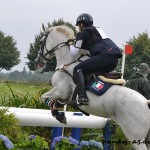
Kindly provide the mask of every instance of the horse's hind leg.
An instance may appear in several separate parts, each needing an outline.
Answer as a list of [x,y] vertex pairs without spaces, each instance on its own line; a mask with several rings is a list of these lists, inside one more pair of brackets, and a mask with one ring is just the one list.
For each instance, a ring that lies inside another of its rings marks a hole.
[[144,131],[143,134],[142,132],[140,136],[138,133],[142,130],[138,130],[138,131],[133,129],[133,128],[128,129],[128,127],[126,128],[122,127],[122,129],[125,135],[129,142],[131,142],[132,145],[134,150],[150,150],[148,149],[147,148],[145,144]]
[[150,150],[150,128],[149,130],[145,140],[147,148],[149,149],[147,150]]
[[134,144],[136,145],[133,145],[134,150],[148,150],[145,144],[138,144],[140,145]]
[[138,125],[138,122],[136,127],[136,124],[134,128],[130,123],[126,123],[128,122],[126,119],[127,122],[125,123],[124,121],[124,123],[120,123],[120,126],[125,135],[129,142],[131,142],[132,145],[134,149],[135,150],[150,150],[150,149],[147,149],[146,144],[145,146],[145,142],[146,132],[147,134],[146,130],[148,129],[141,128],[139,128],[143,126],[139,125],[140,123],[140,121]]
[[115,119],[118,124],[121,128],[125,135],[128,140],[129,141],[130,141],[133,146],[134,149],[137,150],[148,150],[144,142],[149,129],[149,125],[148,118],[146,121],[146,118],[130,114],[130,116],[126,110],[125,112],[123,108],[121,112],[120,110],[120,113],[116,113]]

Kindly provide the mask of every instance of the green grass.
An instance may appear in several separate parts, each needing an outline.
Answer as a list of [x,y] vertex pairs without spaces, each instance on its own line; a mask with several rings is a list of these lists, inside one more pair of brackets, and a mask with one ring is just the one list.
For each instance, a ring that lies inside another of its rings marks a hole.
[[[14,94],[24,94],[28,92],[30,93],[28,94],[35,94],[37,90],[43,88],[43,86],[32,85],[28,84],[20,83],[0,83],[0,94],[5,93],[11,94],[11,91],[12,90]],[[11,90],[9,89],[11,88]]]
[[21,83],[9,82],[7,83],[0,83],[0,104],[1,106],[16,107],[23,107],[36,108],[43,107],[44,105],[44,103],[41,103],[41,95],[49,90],[50,87],[47,85],[33,85]]

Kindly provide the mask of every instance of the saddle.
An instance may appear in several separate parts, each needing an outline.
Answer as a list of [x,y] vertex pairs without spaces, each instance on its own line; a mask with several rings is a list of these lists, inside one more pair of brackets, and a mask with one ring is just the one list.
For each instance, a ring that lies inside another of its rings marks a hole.
[[122,73],[118,72],[113,72],[105,74],[95,73],[93,74],[88,76],[87,79],[87,84],[92,80],[98,81],[96,80],[100,79],[105,82],[108,83],[110,83],[120,85],[125,85],[126,83],[127,82],[123,79],[121,79]]
[[118,72],[114,72],[110,73],[102,75],[98,75],[98,79],[99,77],[102,81],[114,84],[121,85],[125,85],[126,83],[127,82],[123,79],[121,79],[122,73]]
[[92,92],[97,95],[100,96],[106,92],[112,85],[125,85],[126,83],[127,82],[123,79],[121,79],[122,74],[120,73],[108,73],[110,74],[100,75],[99,74],[97,75],[94,74],[94,78],[91,78],[87,84],[86,87],[87,90]]
[[109,73],[101,75],[102,76],[106,77],[104,78],[115,79],[120,79],[122,75],[122,73],[118,72],[112,72],[110,73]]
[[[114,85],[118,85],[122,86],[126,84],[126,81],[123,79],[121,79],[122,73],[118,72],[111,72],[113,73],[104,74],[102,75],[98,73],[93,74],[92,76],[88,77],[86,85],[86,90],[90,91],[99,96],[103,95],[110,87]],[[86,112],[85,112],[79,108],[77,104],[73,104],[72,106],[74,109],[79,110],[84,114],[88,116],[89,114]],[[76,99],[77,93],[77,86],[74,91],[73,97],[72,98],[72,102]]]

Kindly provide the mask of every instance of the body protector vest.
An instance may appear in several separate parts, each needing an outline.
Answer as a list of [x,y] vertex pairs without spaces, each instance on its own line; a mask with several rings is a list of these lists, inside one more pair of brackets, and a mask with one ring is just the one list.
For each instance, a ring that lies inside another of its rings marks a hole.
[[97,29],[94,27],[88,27],[84,29],[81,33],[81,35],[79,35],[79,39],[83,40],[82,46],[81,48],[85,49],[89,51],[90,51],[91,56],[96,56],[94,55],[100,54],[113,55],[119,58],[123,57],[122,56],[122,54],[120,50],[112,40],[108,38],[106,34],[105,34],[101,28],[97,28]]

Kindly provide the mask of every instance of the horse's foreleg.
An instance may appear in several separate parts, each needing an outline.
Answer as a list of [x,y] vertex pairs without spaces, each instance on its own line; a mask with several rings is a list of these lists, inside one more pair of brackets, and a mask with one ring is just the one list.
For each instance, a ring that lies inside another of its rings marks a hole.
[[52,100],[55,100],[60,98],[61,96],[60,92],[58,91],[57,87],[53,87],[51,90],[43,94],[42,97],[41,97],[43,102],[45,102],[45,99],[49,99],[48,98]]
[[60,123],[62,123],[66,124],[66,118],[64,113],[62,112],[60,112],[57,110],[58,106],[57,108],[58,104],[57,99],[61,98],[61,95],[57,88],[58,87],[55,87],[53,88],[49,91],[43,94],[41,98],[42,98],[42,100],[51,110],[52,116],[56,118]]
[[53,88],[49,91],[43,94],[42,97],[41,96],[43,102],[51,109],[55,109],[56,108],[54,104],[55,104],[57,99],[61,98],[61,95],[57,88],[58,87],[55,87]]

